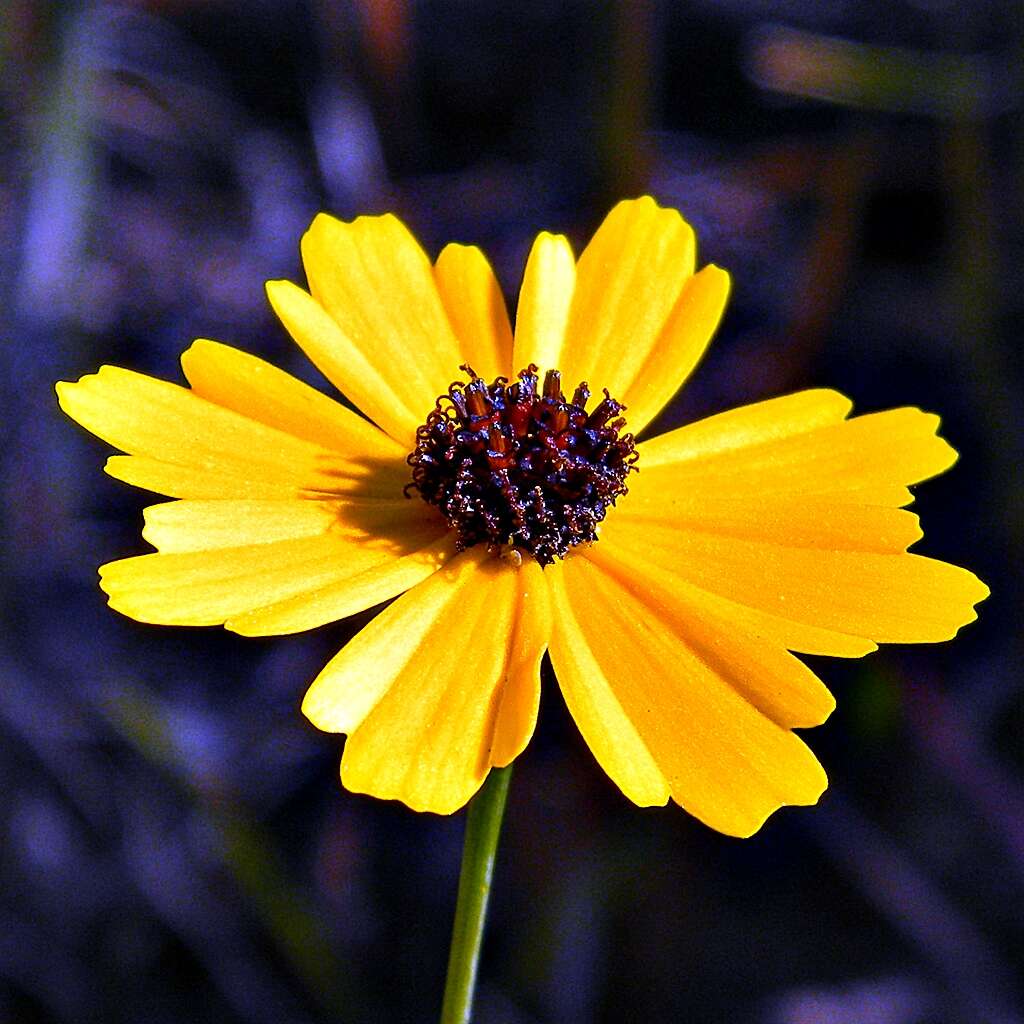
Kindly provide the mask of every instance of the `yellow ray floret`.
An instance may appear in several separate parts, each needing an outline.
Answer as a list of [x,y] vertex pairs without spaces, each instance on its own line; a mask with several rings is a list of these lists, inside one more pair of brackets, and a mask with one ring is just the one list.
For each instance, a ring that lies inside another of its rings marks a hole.
[[576,264],[572,248],[566,237],[543,232],[535,240],[526,264],[516,316],[513,362],[516,371],[534,363],[542,371],[561,368],[566,331],[576,280]]
[[513,338],[505,302],[500,286],[488,261],[479,248],[451,243],[442,250],[434,267],[434,275],[439,292],[460,346],[462,362],[471,365],[480,376],[489,380],[501,375],[511,377],[516,368],[512,364]]
[[445,569],[407,593],[370,624],[329,663],[308,691],[302,709],[319,728],[349,733],[342,764],[342,778],[348,789],[401,800],[411,807],[448,813],[463,805],[482,782],[491,765],[505,765],[523,749],[533,732],[539,696],[539,667],[551,627],[545,576],[531,559],[515,570],[478,548],[460,556]]
[[736,836],[750,836],[781,805],[815,803],[826,786],[826,775],[804,743],[755,707],[735,684],[740,672],[763,667],[733,654],[732,660],[709,656],[712,649],[686,641],[666,611],[584,557],[571,557],[550,572],[554,618],[551,657],[566,702],[598,761],[631,799],[643,805],[664,803],[669,796],[714,828]]

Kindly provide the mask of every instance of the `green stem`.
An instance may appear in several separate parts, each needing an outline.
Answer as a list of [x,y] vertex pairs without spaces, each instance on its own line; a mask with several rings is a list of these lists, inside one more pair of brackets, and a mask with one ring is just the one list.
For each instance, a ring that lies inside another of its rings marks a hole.
[[470,803],[467,817],[456,910],[441,1019],[441,1024],[468,1024],[471,1017],[474,990],[497,846],[512,770],[510,766],[492,769],[480,790]]

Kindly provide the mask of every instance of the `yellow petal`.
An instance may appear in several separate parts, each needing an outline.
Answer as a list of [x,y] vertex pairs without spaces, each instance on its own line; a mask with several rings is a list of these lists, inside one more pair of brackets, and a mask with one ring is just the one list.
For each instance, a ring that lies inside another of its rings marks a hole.
[[539,707],[541,661],[550,640],[551,626],[551,610],[549,589],[543,571],[533,558],[526,557],[518,571],[518,613],[510,640],[508,661],[494,728],[490,758],[492,766],[503,767],[510,763],[523,751],[534,731]]
[[[706,607],[728,621],[737,623],[753,635],[791,651],[803,654],[826,655],[834,657],[859,658],[878,649],[878,645],[871,640],[774,615],[721,597],[686,583],[677,576],[673,576],[673,586],[692,595]],[[656,574],[665,570],[655,569],[649,564],[644,569],[645,573]]]
[[403,536],[432,531],[440,533],[445,527],[434,511],[423,502],[399,498],[395,500],[338,498],[321,500],[182,500],[155,505],[143,510],[146,523],[142,537],[164,554],[242,547],[328,534],[345,537],[398,552],[403,550]]
[[[735,622],[755,635],[795,652],[838,657],[859,658],[877,649],[877,644],[869,639],[787,618],[785,614],[774,614],[739,603],[699,588],[683,579],[672,556],[666,552],[656,562],[655,557],[642,558],[626,545],[617,545],[615,523],[605,523],[602,528],[600,551],[613,551],[618,559],[628,552],[635,573],[643,573],[645,577],[662,572],[671,574],[674,586],[698,596],[702,604],[722,617]],[[630,518],[632,494],[614,514],[615,521]],[[642,527],[643,519],[639,518],[632,525]],[[720,511],[723,507],[721,502],[716,502],[714,508]],[[793,526],[795,531],[800,529],[799,519]],[[793,508],[792,501],[785,508]]]
[[448,533],[438,537],[422,536],[408,553],[393,558],[380,559],[372,563],[353,561],[347,568],[353,571],[326,581],[314,588],[234,616],[225,623],[226,628],[245,636],[264,636],[298,632],[341,619],[377,605],[410,589],[438,571],[455,554],[454,541]]
[[[788,414],[792,409],[779,399],[738,410],[734,424],[717,416],[658,437],[640,446],[640,475],[637,479],[637,492],[651,492],[670,487],[677,491],[696,487],[714,496],[773,495],[810,495],[841,497],[848,502],[897,505],[908,503],[907,487],[942,472],[956,461],[956,452],[936,434],[939,418],[912,408],[900,408],[797,430]],[[811,392],[804,395],[835,395],[830,392]],[[747,425],[749,429],[731,430],[735,424]],[[758,433],[756,421],[760,419],[763,429]],[[758,406],[771,406],[772,410],[758,410]],[[784,413],[777,421],[772,413]],[[717,426],[725,428],[717,438]]]
[[[600,764],[629,797],[640,803],[661,803],[669,796],[714,829],[736,836],[751,836],[780,805],[815,803],[827,784],[824,772],[802,741],[759,711],[736,688],[737,661],[694,648],[675,631],[675,622],[662,606],[642,600],[643,579],[633,591],[585,557],[572,557],[549,571],[553,602],[552,662],[570,710]],[[631,756],[624,757],[621,745],[625,743]]]
[[197,340],[181,357],[182,366],[193,391],[200,396],[249,418],[320,446],[327,447],[350,456],[386,460],[403,459],[407,453],[400,445],[370,423],[325,395],[258,357],[215,341]]
[[104,366],[95,374],[86,375],[76,383],[58,383],[57,391],[62,409],[85,428],[122,451],[182,464],[193,462],[218,468],[251,470],[256,465],[269,476],[293,478],[291,467],[296,460],[309,464],[319,448],[220,407],[179,386],[118,367]]
[[729,410],[703,419],[645,441],[640,448],[643,470],[648,471],[662,464],[683,462],[756,446],[761,446],[843,421],[852,408],[852,402],[838,392],[826,389],[811,389]]
[[[673,586],[699,597],[702,605],[754,634],[794,652],[856,658],[878,649],[871,639],[788,619],[784,614],[770,614],[701,589],[684,581],[672,556],[667,552],[656,562],[655,557],[640,559],[628,544],[616,545],[620,526],[640,529],[663,514],[662,525],[671,528],[696,528],[736,536],[758,537],[763,522],[765,536],[784,534],[796,545],[813,546],[841,540],[848,549],[901,551],[921,533],[912,514],[883,507],[817,503],[807,499],[785,499],[775,496],[764,499],[708,499],[700,509],[701,496],[670,491],[659,500],[640,499],[631,491],[614,513],[614,522],[603,524],[599,553],[613,552],[620,558],[628,549],[635,572],[642,572],[645,577],[662,572],[672,573]],[[893,522],[888,516],[902,517]]]
[[703,592],[680,581],[670,573],[650,565],[644,567],[641,577],[634,561],[619,554],[613,545],[600,543],[591,546],[581,553],[638,597],[698,657],[766,716],[785,728],[812,727],[823,723],[835,708],[835,699],[811,670],[791,654],[777,641],[759,635],[742,618],[707,597]]
[[482,782],[491,765],[503,763],[526,744],[535,724],[539,662],[547,640],[548,610],[543,575],[533,560],[526,560],[518,571],[477,546],[453,560],[448,566],[400,598],[376,618],[328,664],[307,693],[302,710],[318,728],[349,733],[342,764],[342,781],[349,790],[402,801],[417,810],[451,813],[465,804]]
[[[385,528],[368,538],[353,526],[316,535],[234,547],[152,554],[122,560],[100,567],[101,583],[113,608],[139,621],[173,625],[234,625],[235,619],[284,602],[304,600],[322,610],[317,602],[325,588],[338,588],[344,581],[357,580],[360,596],[366,591],[364,576],[377,570],[392,582],[383,594],[374,590],[365,604],[347,605],[344,614],[349,614],[385,600],[411,584],[408,578],[393,579],[395,564],[419,560],[413,582],[436,570],[439,561],[437,547],[447,542],[436,521],[419,520],[390,535]],[[300,623],[274,623],[263,631],[252,628],[241,629],[249,634],[289,632],[322,624],[336,617],[337,602],[328,614],[305,615]],[[174,532],[165,522],[157,531]]]
[[327,533],[336,519],[336,514],[327,502],[293,500],[204,500],[174,501],[148,507],[144,510],[145,524],[142,537],[162,553],[181,553],[240,547],[323,535]]
[[440,296],[461,347],[461,362],[470,364],[478,375],[489,381],[500,375],[510,377],[512,373],[512,332],[503,294],[489,262],[479,248],[451,243],[443,249],[435,264],[434,274]]
[[[117,448],[148,461],[137,476],[149,480],[141,486],[150,486],[160,479],[155,462],[183,468],[169,475],[182,485],[193,470],[207,479],[244,482],[249,497],[287,497],[309,492],[337,493],[367,484],[373,490],[379,473],[396,482],[400,459],[381,461],[371,456],[347,458],[339,453],[248,418],[178,386],[117,367],[107,366],[75,383],[57,384],[61,408],[81,425]],[[132,475],[133,470],[120,461],[107,465],[112,475]],[[223,492],[193,496],[238,496],[236,484],[226,483]],[[164,493],[177,494],[177,488]]]
[[640,433],[672,397],[691,373],[704,353],[721,318],[730,289],[729,275],[715,265],[709,265],[685,281],[682,292],[659,337],[629,388],[623,394],[611,393],[626,406],[627,427],[635,434]]
[[269,302],[285,328],[310,359],[337,388],[370,419],[402,445],[411,450],[416,429],[424,421],[433,403],[421,414],[423,398],[418,386],[407,387],[401,378],[401,362],[392,362],[390,370],[383,368],[362,347],[373,344],[368,338],[355,343],[313,297],[289,281],[267,281],[266,289]]
[[890,553],[902,552],[922,537],[917,516],[905,510],[888,506],[847,503],[833,497],[792,495],[752,492],[745,496],[717,494],[674,485],[669,469],[651,473],[663,486],[657,486],[638,476],[633,477],[630,493],[619,501],[614,516],[616,523],[629,521],[642,529],[646,522],[670,528],[778,543],[797,547]]
[[221,469],[202,466],[182,466],[142,456],[112,456],[106,462],[105,471],[113,477],[135,486],[171,497],[187,499],[228,499],[277,500],[354,494],[364,498],[393,499],[408,481],[409,471],[404,462],[378,467],[344,463],[333,473],[328,466],[325,474],[311,480],[308,489],[303,482],[276,479],[263,474],[256,468],[229,473]]
[[943,470],[955,460],[955,452],[935,434],[939,419],[915,409],[900,409],[844,420],[849,404],[835,392],[806,392],[748,407],[682,428],[641,446],[640,473],[634,477],[620,512],[603,524],[602,543],[615,545],[640,567],[653,564],[724,601],[730,616],[744,605],[743,618],[752,629],[799,651],[857,656],[878,642],[927,642],[948,639],[974,616],[973,607],[988,590],[967,571],[902,551],[920,535],[915,520],[894,508],[911,500],[907,486]]
[[144,456],[115,455],[108,458],[104,468],[109,475],[128,484],[170,497],[193,499],[294,499],[300,497],[301,489],[295,482],[283,481],[261,474],[258,470],[239,469],[237,473],[228,473],[218,468],[197,468],[170,463]]
[[[462,353],[437,290],[430,261],[406,227],[395,216],[361,217],[347,224],[321,213],[302,239],[302,254],[313,302],[305,300],[301,291],[278,281],[267,284],[271,301],[289,331],[334,384],[395,439],[411,448],[413,433],[457,374]],[[316,307],[327,313],[326,323]]]
[[[550,655],[561,691],[571,714],[597,761],[628,798],[641,806],[663,805],[671,796],[671,787],[640,730],[642,723],[635,721],[628,706],[624,706],[614,667],[605,665],[593,651],[572,606],[573,597],[566,590],[563,564],[555,562],[546,571],[552,598],[552,631]],[[620,656],[626,660],[633,650],[626,635],[622,634]],[[624,660],[617,675],[630,679],[638,666],[626,664]],[[616,625],[610,621],[601,628],[614,629]]]
[[986,596],[989,590],[968,570],[914,554],[889,554],[793,545],[706,533],[625,517],[606,520],[600,543],[610,545],[642,574],[646,565],[663,568],[689,584],[768,614],[878,642],[935,642],[950,639],[960,627],[977,618],[972,607]]
[[[471,595],[494,594],[494,589],[478,584],[491,582],[491,575],[484,577],[480,571],[485,559],[485,549],[477,546],[455,558],[448,566],[423,584],[412,589],[382,612],[335,656],[318,675],[305,695],[302,711],[319,730],[352,734],[421,650],[432,660],[439,653],[461,653],[475,644],[436,643],[437,623],[460,601]],[[368,672],[352,671],[358,659],[365,661]],[[395,643],[395,636],[403,637],[403,643]],[[493,654],[496,648],[492,645],[487,653]]]
[[542,232],[535,240],[526,265],[517,308],[512,372],[517,372],[533,363],[543,370],[560,367],[570,308],[575,287],[576,265],[571,245],[565,237]]
[[686,282],[694,270],[695,246],[694,233],[675,210],[660,208],[650,197],[621,202],[611,211],[581,255],[560,367],[566,387],[573,388],[583,379],[595,389],[606,388],[618,399],[629,392],[655,347]]

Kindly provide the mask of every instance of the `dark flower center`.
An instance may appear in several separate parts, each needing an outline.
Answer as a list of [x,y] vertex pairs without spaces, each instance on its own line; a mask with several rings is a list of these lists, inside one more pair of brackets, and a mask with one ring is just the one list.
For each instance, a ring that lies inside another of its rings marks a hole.
[[588,413],[589,388],[582,382],[569,402],[562,393],[560,371],[548,370],[539,394],[537,367],[531,363],[512,384],[502,376],[487,385],[467,364],[460,367],[471,379],[452,383],[416,434],[416,448],[408,457],[413,479],[405,491],[417,490],[425,501],[438,507],[457,536],[460,550],[482,542],[528,552],[543,566],[566,554],[570,546],[595,540],[597,527],[617,498],[627,492],[626,480],[638,457],[633,437],[624,429],[623,406],[608,394]]

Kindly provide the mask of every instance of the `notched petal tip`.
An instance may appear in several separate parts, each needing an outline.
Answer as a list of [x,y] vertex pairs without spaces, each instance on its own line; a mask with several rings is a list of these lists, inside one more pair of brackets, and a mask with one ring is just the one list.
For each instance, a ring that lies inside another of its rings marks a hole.
[[681,230],[690,241],[691,251],[695,251],[696,235],[692,226],[675,206],[661,205],[652,195],[644,194],[634,198],[622,200],[615,205],[606,217],[605,221],[618,217],[626,217],[632,220],[638,220],[648,217],[658,218],[663,226],[675,221],[676,230]]
[[153,547],[156,552],[160,550],[163,537],[158,520],[164,508],[179,504],[172,501],[149,506],[143,509],[144,524],[141,533],[142,539]]
[[268,279],[264,284],[264,290],[271,305],[277,312],[277,306],[285,296],[286,293],[292,290],[304,292],[302,288],[291,281],[286,279]]
[[560,250],[567,247],[572,251],[571,243],[565,234],[543,230],[536,235],[533,244],[535,246],[554,246]]
[[[108,607],[122,615],[135,621],[149,625],[171,625],[178,624],[159,614],[147,605],[144,597],[140,603],[137,593],[132,588],[123,586],[122,571],[125,563],[135,561],[135,559],[121,559],[101,565],[98,569],[98,586],[107,597]],[[187,623],[201,626],[212,623]]]
[[347,723],[337,721],[336,716],[332,715],[333,702],[329,698],[323,688],[312,685],[305,692],[300,707],[301,713],[315,728],[324,733],[343,733],[347,731]]
[[162,493],[154,486],[147,486],[145,481],[139,482],[132,476],[132,469],[139,460],[134,456],[120,454],[107,457],[103,467],[103,472],[115,479],[154,493]]
[[795,781],[789,792],[777,794],[775,799],[764,803],[760,810],[755,813],[750,813],[744,822],[739,816],[724,827],[720,824],[705,819],[706,823],[724,834],[741,839],[747,839],[756,835],[777,812],[789,807],[811,807],[817,805],[828,788],[829,780],[826,772],[810,749],[803,744],[806,754],[805,771],[801,779]]
[[941,418],[938,414],[926,411],[916,406],[905,406],[877,413],[868,413],[860,419],[891,422],[896,436],[905,448],[917,452],[919,467],[916,473],[906,482],[910,485],[914,485],[944,473],[959,460],[959,453],[948,440],[939,434],[942,424]]
[[77,381],[59,381],[55,383],[54,388],[61,410],[75,421],[80,422],[81,403],[93,386],[103,378],[109,375],[110,371],[118,368],[105,364],[93,372],[82,375]]
[[813,720],[809,720],[805,723],[794,725],[794,728],[813,728],[823,724],[831,717],[837,706],[837,702],[835,696],[826,688],[828,699],[822,701],[818,714],[814,716]]
[[64,414],[77,423],[81,423],[79,417],[76,413],[79,392],[83,386],[88,386],[85,382],[96,374],[90,374],[84,376],[75,382],[61,381],[55,383],[54,388],[59,408]]
[[305,244],[307,240],[314,238],[324,232],[347,226],[352,223],[344,221],[324,211],[318,211],[301,237],[301,244]]
[[[189,365],[208,356],[215,356],[223,353],[232,354],[238,352],[233,347],[213,339],[203,338],[195,338],[187,348],[183,350],[179,358],[180,363],[187,379],[189,378]],[[267,286],[272,282],[266,282]]]
[[[936,471],[936,475],[946,471],[955,465],[959,460],[960,456],[959,451],[955,449],[947,439],[936,433],[935,437],[937,452],[941,452],[941,456],[937,456],[942,460],[941,468]],[[940,429],[937,422],[936,430]]]
[[781,801],[763,811],[760,815],[751,818],[746,825],[738,824],[733,827],[724,828],[708,823],[712,827],[726,835],[741,839],[749,839],[755,836],[777,812],[788,807],[810,807],[818,804],[828,787],[828,778],[823,768],[818,764],[820,777],[816,786],[811,788],[801,798],[793,798]]
[[712,262],[703,266],[694,276],[699,277],[704,276],[715,279],[719,289],[724,292],[723,301],[728,298],[732,291],[733,281],[731,274],[725,269]]
[[631,792],[609,778],[610,785],[618,789],[633,805],[642,808],[663,808],[673,799],[671,793],[666,789],[665,793],[645,792]]
[[607,216],[611,216],[616,211],[632,210],[637,211],[650,210],[654,211],[667,210],[678,213],[673,207],[667,207],[660,205],[654,197],[649,194],[645,193],[638,196],[619,200],[612,209]]
[[959,593],[951,597],[950,605],[955,610],[959,605],[959,611],[953,611],[951,628],[946,636],[938,638],[937,642],[943,642],[953,639],[962,629],[976,621],[978,617],[977,606],[991,596],[991,590],[982,580],[971,571],[961,567],[950,565],[951,569],[958,571],[959,577]]
[[125,408],[142,415],[140,403],[131,404],[137,387],[173,389],[172,385],[132,370],[110,364],[103,364],[95,372],[84,374],[75,382],[60,381],[54,385],[60,409],[83,428],[118,450],[127,450],[128,433],[124,430]]
[[367,785],[352,776],[343,755],[340,768],[340,777],[342,785],[348,792],[381,800],[394,801],[417,813],[451,816],[463,809],[477,792],[484,781],[484,777],[480,778],[471,789],[455,793],[448,791],[424,791],[417,785],[412,785],[408,788],[399,788],[392,791],[384,790],[375,785]]

